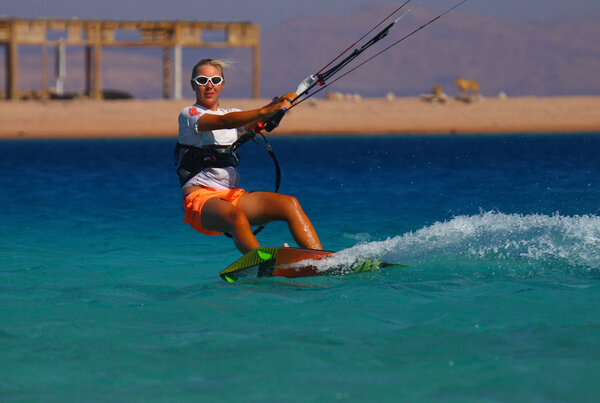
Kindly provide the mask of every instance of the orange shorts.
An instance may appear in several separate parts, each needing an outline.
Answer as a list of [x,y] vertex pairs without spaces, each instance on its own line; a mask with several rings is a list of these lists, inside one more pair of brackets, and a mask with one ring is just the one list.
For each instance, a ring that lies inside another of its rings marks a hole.
[[220,235],[222,232],[211,231],[204,228],[201,223],[201,212],[206,201],[212,198],[220,198],[225,200],[236,206],[240,198],[245,192],[245,190],[238,188],[226,190],[216,190],[208,188],[202,188],[191,193],[184,198],[183,205],[185,212],[184,222],[189,224],[195,229],[201,233],[208,235]]

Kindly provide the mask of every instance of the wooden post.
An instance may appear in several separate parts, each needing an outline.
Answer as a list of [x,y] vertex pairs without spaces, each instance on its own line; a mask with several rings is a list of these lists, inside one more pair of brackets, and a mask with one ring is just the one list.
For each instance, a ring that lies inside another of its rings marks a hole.
[[4,52],[5,56],[4,60],[5,64],[5,95],[6,99],[10,99],[9,89],[10,87],[10,73],[11,73],[9,69],[10,64],[9,61],[9,47],[8,43],[4,45]]
[[174,62],[173,60],[174,66],[174,99],[178,100],[182,98],[182,48],[179,44],[174,47]]
[[7,80],[6,84],[7,98],[11,100],[18,100],[19,96],[18,91],[18,46],[16,34],[15,24],[13,21],[10,25],[10,37],[6,49],[6,68]]
[[89,98],[96,99],[102,99],[101,82],[101,43],[100,26],[98,22],[91,22],[85,25],[86,33],[85,60],[85,91]]
[[41,47],[41,79],[42,83],[41,98],[44,99],[49,99],[48,84],[48,63],[47,46],[44,42]]
[[102,99],[101,66],[101,46],[98,40],[93,46],[93,98],[98,100]]
[[66,56],[66,48],[65,39],[60,39],[56,47],[56,58],[55,63],[56,67],[55,71],[56,79],[56,92],[58,96],[64,96],[64,83],[66,76],[67,65]]
[[171,97],[171,93],[170,89],[171,83],[171,67],[170,46],[164,46],[163,49],[163,98],[168,99]]
[[260,48],[258,42],[253,47],[253,98],[258,99],[260,96]]
[[100,23],[95,21],[89,23],[85,26],[86,32],[86,38],[87,44],[85,48],[86,78],[86,91],[90,98],[99,100],[102,99],[101,78],[101,30]]
[[85,53],[84,57],[85,69],[84,67],[85,73],[85,92],[86,96],[91,98],[93,96],[92,91],[92,49],[89,45],[85,47]]

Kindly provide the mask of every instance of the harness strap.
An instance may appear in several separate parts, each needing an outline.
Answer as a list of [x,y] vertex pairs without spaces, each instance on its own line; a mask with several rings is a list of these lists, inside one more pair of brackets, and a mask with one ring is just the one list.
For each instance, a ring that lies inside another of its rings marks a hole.
[[177,143],[174,152],[174,162],[177,167],[177,172],[180,182],[181,187],[188,181],[204,169],[214,167],[222,168],[223,167],[235,167],[239,165],[239,158],[235,152],[229,150],[229,146],[212,145],[203,147],[198,147]]

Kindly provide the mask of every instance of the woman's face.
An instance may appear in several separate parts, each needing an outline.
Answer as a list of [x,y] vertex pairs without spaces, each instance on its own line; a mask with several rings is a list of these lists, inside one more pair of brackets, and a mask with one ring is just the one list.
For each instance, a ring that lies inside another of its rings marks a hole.
[[[218,107],[218,103],[219,97],[224,85],[224,81],[217,85],[213,85],[210,79],[206,85],[200,85],[193,83],[196,94],[196,99],[199,105],[211,110],[216,110]],[[216,67],[209,64],[206,64],[198,67],[196,76],[202,75],[207,77],[220,76],[222,77],[220,70]]]

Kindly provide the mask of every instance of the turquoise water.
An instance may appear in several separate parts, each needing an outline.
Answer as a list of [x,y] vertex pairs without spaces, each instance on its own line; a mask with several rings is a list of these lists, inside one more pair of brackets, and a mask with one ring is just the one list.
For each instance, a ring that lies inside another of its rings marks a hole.
[[[570,135],[565,136],[337,137],[271,139],[284,171],[281,192],[296,195],[317,229],[325,248],[340,251],[339,262],[368,256],[409,266],[353,276],[263,280],[226,284],[217,273],[240,256],[226,237],[204,237],[182,223],[183,215],[172,160],[173,140],[0,141],[0,354],[0,401],[291,401],[596,401],[600,360],[600,135]],[[272,189],[274,177],[268,154],[258,145],[247,144],[242,151],[242,185],[248,189]],[[292,242],[284,225],[271,223],[258,238],[264,246]]]

